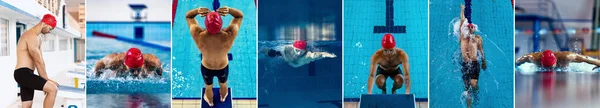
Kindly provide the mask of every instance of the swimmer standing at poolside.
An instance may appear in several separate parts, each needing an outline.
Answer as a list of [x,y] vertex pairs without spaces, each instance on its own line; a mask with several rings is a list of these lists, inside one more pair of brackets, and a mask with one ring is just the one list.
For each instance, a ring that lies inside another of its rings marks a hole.
[[[382,90],[382,94],[386,94],[386,79],[389,77],[393,79],[394,83],[392,87],[392,94],[396,94],[396,90],[400,88],[406,83],[406,89],[405,94],[410,94],[410,87],[411,83],[410,76],[409,61],[407,53],[400,49],[395,47],[396,43],[394,37],[390,34],[385,34],[382,40],[382,49],[377,50],[373,55],[370,61],[370,71],[368,81],[367,83],[368,87],[368,94],[372,94],[372,90],[375,76],[376,77],[377,87]],[[398,66],[402,65],[402,69]]]
[[[203,76],[205,84],[205,94],[203,94],[203,98],[210,106],[214,106],[212,98],[214,94],[212,90],[213,86],[213,77],[217,77],[221,88],[220,91],[220,101],[224,102],[228,94],[227,79],[229,73],[228,62],[228,52],[232,47],[241,25],[243,17],[243,13],[239,10],[225,6],[214,11],[211,11],[207,8],[192,9],[186,13],[186,19],[193,39],[202,54],[201,72]],[[227,28],[222,29],[223,22],[220,16],[225,16],[229,14],[234,17]],[[199,13],[201,17],[206,17],[204,22],[206,29],[200,27],[195,18]]]
[[595,59],[590,57],[566,51],[557,52],[553,52],[550,50],[546,50],[543,52],[538,52],[525,55],[517,59],[516,62],[517,66],[527,62],[531,62],[535,64],[539,67],[541,67],[552,70],[552,69],[557,68],[565,68],[572,62],[576,62],[578,63],[583,62],[595,65],[597,66],[592,69],[596,69],[600,67],[600,60]]
[[269,57],[274,57],[281,56],[290,66],[295,67],[297,68],[314,61],[325,58],[335,58],[336,56],[337,55],[325,52],[312,52],[307,50],[307,43],[302,40],[298,40],[293,43],[293,45],[289,45],[279,46],[280,47],[274,49],[270,49],[266,52]]
[[[53,108],[58,89],[59,84],[55,81],[50,79],[47,75],[45,64],[42,53],[41,48],[42,43],[41,40],[40,35],[44,35],[49,33],[55,28],[57,23],[55,17],[50,14],[45,14],[40,22],[30,29],[24,32],[20,38],[17,45],[17,64],[15,67],[14,78],[20,87],[20,91],[22,106],[22,108],[31,108],[34,95],[34,90],[43,90],[46,94],[43,104],[43,108]],[[36,68],[39,75],[33,74]]]
[[[462,93],[465,95],[469,94],[470,87],[474,93],[479,89],[477,84],[480,71],[479,63],[478,59],[480,58],[482,63],[480,68],[486,69],[486,61],[482,45],[483,45],[481,36],[474,34],[477,29],[476,25],[472,24],[473,23],[468,23],[467,27],[464,27],[467,22],[464,14],[465,6],[461,4],[461,11],[460,18],[461,16],[460,30],[459,28],[460,34],[459,41],[461,53],[462,61],[461,66],[462,64],[462,74],[463,74],[462,78],[464,82],[465,87],[465,91]],[[467,96],[467,106],[470,107],[471,105],[471,98]],[[466,32],[463,28],[469,28]]]
[[106,69],[114,71],[115,76],[122,77],[128,76],[139,77],[145,78],[149,76],[156,76],[154,75],[162,76],[162,64],[160,60],[155,55],[151,54],[144,54],[137,48],[130,48],[127,52],[119,53],[115,53],[109,54],[105,56],[101,59],[97,61],[95,65],[94,70],[96,77],[102,75]]

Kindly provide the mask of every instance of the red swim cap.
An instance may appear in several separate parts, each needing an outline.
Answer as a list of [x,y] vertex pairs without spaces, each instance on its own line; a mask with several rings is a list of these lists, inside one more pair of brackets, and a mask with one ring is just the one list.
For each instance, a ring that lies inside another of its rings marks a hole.
[[544,67],[552,67],[556,62],[557,61],[555,56],[551,50],[546,50],[542,53],[541,64]]
[[470,23],[466,26],[470,27],[474,27],[475,26],[471,23]]
[[205,21],[205,23],[204,21],[207,31],[211,34],[215,34],[219,32],[221,30],[222,26],[222,20],[220,14],[216,12],[209,12],[206,16]]
[[126,53],[124,61],[125,61],[125,65],[130,68],[141,68],[144,63],[144,59],[142,55],[142,52],[137,48],[130,48]]
[[391,35],[393,34],[385,34],[382,40],[382,47],[385,49],[390,49],[395,47],[396,45],[396,43],[394,37]]
[[306,42],[301,40],[298,40],[294,42],[293,46],[298,49],[305,50],[307,45],[307,43]]
[[57,22],[54,16],[50,14],[45,14],[41,20],[41,22],[42,22],[52,27],[53,28],[55,28],[57,23]]

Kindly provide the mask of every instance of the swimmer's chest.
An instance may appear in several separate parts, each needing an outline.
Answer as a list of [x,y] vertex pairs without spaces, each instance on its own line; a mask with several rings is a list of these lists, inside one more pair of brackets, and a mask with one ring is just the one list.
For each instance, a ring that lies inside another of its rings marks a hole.
[[466,54],[468,56],[475,55],[477,50],[478,44],[475,39],[462,39],[462,42],[460,44],[461,46],[460,47],[462,52]]
[[382,56],[379,60],[378,63],[381,67],[388,68],[393,68],[398,67],[398,65],[402,64],[402,62],[398,56],[390,56],[386,57]]

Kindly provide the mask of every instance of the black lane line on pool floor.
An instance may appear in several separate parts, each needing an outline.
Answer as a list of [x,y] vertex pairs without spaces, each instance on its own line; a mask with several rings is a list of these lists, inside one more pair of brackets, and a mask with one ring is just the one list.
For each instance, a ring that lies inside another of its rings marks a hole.
[[386,25],[384,26],[374,26],[373,34],[374,33],[406,33],[406,26],[394,26],[394,13],[393,0],[386,0]]

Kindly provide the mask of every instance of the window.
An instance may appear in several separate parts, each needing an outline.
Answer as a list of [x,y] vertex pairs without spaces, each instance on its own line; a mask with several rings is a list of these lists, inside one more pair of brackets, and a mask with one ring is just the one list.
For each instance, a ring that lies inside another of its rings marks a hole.
[[10,52],[9,48],[9,44],[8,27],[8,20],[0,18],[0,56],[8,56]]
[[43,36],[42,49],[45,52],[51,52],[55,51],[55,37],[57,37],[53,34],[48,34],[45,36]]
[[59,51],[64,51],[69,49],[69,45],[70,45],[69,39],[64,37],[60,37],[59,40],[60,38],[59,43]]

